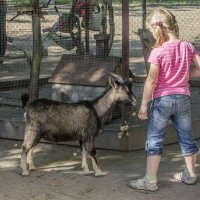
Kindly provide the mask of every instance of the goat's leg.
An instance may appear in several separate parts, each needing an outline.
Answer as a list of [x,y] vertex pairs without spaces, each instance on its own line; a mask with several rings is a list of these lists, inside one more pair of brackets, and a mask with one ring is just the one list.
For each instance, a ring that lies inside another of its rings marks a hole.
[[29,170],[34,170],[35,169],[35,165],[33,161],[33,151],[34,147],[32,147],[28,153],[27,156],[27,161],[29,168]]
[[90,145],[88,145],[88,150],[89,156],[92,161],[92,165],[95,172],[95,176],[98,177],[106,175],[106,173],[101,171],[101,170],[98,165],[96,157],[96,150],[94,146],[94,142],[90,142]]
[[90,157],[92,161],[92,165],[95,172],[95,176],[97,177],[104,176],[108,173],[102,172],[97,163],[97,160],[95,156],[93,155],[88,156]]
[[22,176],[28,176],[29,174],[29,172],[27,160],[27,155],[29,151],[25,146],[22,146],[22,150],[21,157],[20,166],[22,170]]
[[22,176],[28,176],[29,174],[29,163],[31,164],[31,162],[26,162],[28,161],[27,157],[29,157],[29,160],[32,153],[32,149],[34,145],[35,146],[38,141],[39,136],[37,130],[38,129],[31,126],[32,125],[28,126],[28,124],[25,129],[25,136],[24,141],[22,146],[22,150],[21,157],[20,166],[22,170]]
[[90,171],[88,167],[87,159],[88,153],[85,147],[85,145],[82,145],[82,167],[84,175],[88,175],[92,173],[94,172],[92,171]]

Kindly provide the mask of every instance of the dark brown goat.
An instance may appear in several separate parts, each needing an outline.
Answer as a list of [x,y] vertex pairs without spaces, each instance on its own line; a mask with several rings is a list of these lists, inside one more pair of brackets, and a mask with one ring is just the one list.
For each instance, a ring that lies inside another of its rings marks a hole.
[[22,175],[25,176],[29,175],[29,170],[33,168],[32,153],[33,147],[35,147],[40,140],[42,138],[46,140],[58,142],[60,141],[79,140],[82,152],[82,167],[85,175],[91,173],[88,168],[87,159],[87,155],[91,158],[94,171],[95,171],[95,176],[101,176],[105,174],[99,169],[95,155],[96,153],[94,142],[95,137],[102,132],[105,123],[109,115],[111,108],[119,101],[135,105],[135,97],[132,92],[131,87],[131,83],[128,81],[123,81],[119,75],[110,73],[109,82],[111,88],[98,98],[92,101],[83,101],[76,103],[66,103],[44,99],[39,99],[27,105],[28,101],[28,97],[22,95],[22,101],[25,111],[25,119],[26,123],[25,128],[25,135],[22,147],[21,161]]

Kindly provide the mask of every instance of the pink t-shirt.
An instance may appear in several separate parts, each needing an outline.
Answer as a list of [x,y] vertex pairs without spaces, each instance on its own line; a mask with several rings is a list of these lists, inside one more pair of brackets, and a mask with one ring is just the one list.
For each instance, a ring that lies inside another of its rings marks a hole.
[[153,94],[153,98],[157,98],[162,96],[174,94],[181,94],[190,95],[188,80],[189,82],[189,71],[190,65],[197,52],[192,44],[181,40],[177,40],[176,42],[169,43],[165,43],[159,47],[153,49],[149,57],[148,62],[153,64],[157,64],[159,67],[159,73],[157,82]]

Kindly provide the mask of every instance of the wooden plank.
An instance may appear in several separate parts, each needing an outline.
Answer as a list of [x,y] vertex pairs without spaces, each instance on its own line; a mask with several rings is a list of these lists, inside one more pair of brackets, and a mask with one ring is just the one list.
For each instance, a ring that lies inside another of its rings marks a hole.
[[49,82],[53,83],[62,84],[72,85],[97,86],[104,87],[107,85],[109,72],[114,72],[116,67],[120,64],[121,58],[119,57],[115,57],[111,56],[103,58],[95,57],[97,56],[88,55],[90,56],[82,55],[84,56],[76,55],[70,55],[64,54],[58,64],[52,75],[49,80]]

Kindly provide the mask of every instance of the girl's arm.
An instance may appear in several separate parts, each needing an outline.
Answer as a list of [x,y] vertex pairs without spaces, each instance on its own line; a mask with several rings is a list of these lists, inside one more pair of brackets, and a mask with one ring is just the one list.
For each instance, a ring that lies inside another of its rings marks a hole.
[[139,112],[138,117],[143,120],[147,119],[148,103],[151,100],[152,94],[154,90],[157,80],[159,72],[159,66],[155,64],[151,64],[150,67],[150,69],[146,80],[144,85],[143,96]]
[[200,77],[200,56],[198,55],[196,55],[193,60],[194,67],[191,67],[190,69],[190,73],[189,74],[190,78]]

